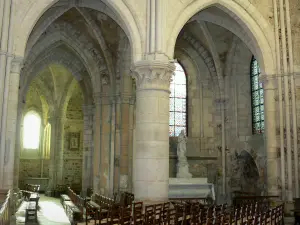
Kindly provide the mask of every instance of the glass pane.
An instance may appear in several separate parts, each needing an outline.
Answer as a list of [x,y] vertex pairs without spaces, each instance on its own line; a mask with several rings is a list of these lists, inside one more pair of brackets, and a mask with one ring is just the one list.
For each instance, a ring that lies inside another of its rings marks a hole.
[[175,115],[174,112],[170,112],[169,121],[169,125],[174,125],[175,118],[174,115]]
[[186,85],[176,85],[175,88],[175,97],[186,98]]
[[252,75],[258,74],[258,64],[256,60],[256,59],[253,60],[252,69]]
[[182,117],[184,126],[187,124],[186,115],[186,113],[182,113]]
[[[259,93],[260,92],[257,91],[253,92],[252,96],[253,102],[253,103],[258,102],[259,102],[260,98]],[[256,104],[253,105],[256,106]]]
[[174,98],[170,98],[170,109],[168,110],[173,111],[175,110],[175,102]]
[[181,130],[185,130],[185,127],[180,126],[176,126],[175,129],[175,136],[178,136],[180,134]]
[[177,113],[176,111],[175,116],[175,125],[185,126],[183,125],[186,125],[184,123],[183,114],[181,113]]
[[261,130],[263,130],[263,132],[265,128],[264,123],[263,121],[261,124]]
[[264,121],[264,113],[261,113],[261,121]]
[[254,99],[253,104],[255,106],[256,106],[260,104],[259,99]]
[[264,96],[264,94],[263,89],[261,89],[259,90],[260,94],[260,97],[263,98]]
[[186,77],[184,72],[180,72],[176,71],[176,73],[174,81],[175,84],[186,84]]
[[264,110],[264,105],[261,105],[260,108],[260,110],[263,114]]
[[169,136],[174,136],[174,126],[169,126]]
[[253,79],[252,84],[252,90],[254,91],[258,89],[258,81],[254,81]]
[[186,110],[186,99],[182,99],[176,98],[175,101],[175,111],[180,112],[185,112]]
[[262,125],[258,122],[256,123],[255,124],[255,130],[259,132],[261,127],[260,125]]

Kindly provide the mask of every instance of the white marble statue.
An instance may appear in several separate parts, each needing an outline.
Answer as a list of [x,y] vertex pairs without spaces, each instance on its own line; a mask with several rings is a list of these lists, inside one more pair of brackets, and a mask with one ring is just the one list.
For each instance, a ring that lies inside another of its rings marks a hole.
[[189,172],[189,167],[186,156],[186,148],[187,138],[184,133],[184,130],[182,130],[179,135],[178,137],[177,152],[178,161],[177,164],[177,178],[191,178],[192,176]]

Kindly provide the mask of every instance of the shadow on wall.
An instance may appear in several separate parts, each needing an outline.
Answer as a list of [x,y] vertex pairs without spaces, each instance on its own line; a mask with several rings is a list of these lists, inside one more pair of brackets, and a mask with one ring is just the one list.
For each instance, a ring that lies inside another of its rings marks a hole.
[[240,181],[240,185],[241,191],[255,193],[260,194],[261,191],[258,183],[260,178],[258,168],[253,157],[252,156],[248,151],[244,150],[242,150],[239,155],[236,151],[235,153],[236,167],[236,171],[239,175]]

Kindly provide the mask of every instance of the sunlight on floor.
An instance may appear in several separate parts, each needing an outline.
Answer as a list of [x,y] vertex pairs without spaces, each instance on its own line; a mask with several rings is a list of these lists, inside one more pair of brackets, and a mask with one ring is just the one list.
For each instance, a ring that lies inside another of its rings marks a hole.
[[[39,201],[39,209],[37,213],[38,220],[38,224],[41,225],[70,225],[70,222],[64,211],[64,210],[58,198],[53,198],[42,195]],[[23,202],[18,211],[16,214],[16,224],[19,225],[23,225],[25,224],[25,220],[26,202]]]
[[69,221],[65,213],[62,209],[62,207],[57,205],[56,203],[46,201],[42,201],[39,203],[40,207],[40,214],[47,220],[52,222],[63,223],[69,223]]

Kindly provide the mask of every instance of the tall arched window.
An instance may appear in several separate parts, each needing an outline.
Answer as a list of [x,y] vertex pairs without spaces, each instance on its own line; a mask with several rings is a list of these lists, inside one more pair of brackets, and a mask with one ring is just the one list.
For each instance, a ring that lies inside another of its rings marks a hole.
[[24,121],[23,126],[24,124],[23,131],[23,147],[26,149],[37,149],[39,148],[40,136],[41,122],[41,118],[38,113],[37,113],[34,111],[30,111],[28,112],[27,112],[24,118]]
[[170,106],[169,129],[169,136],[178,136],[182,129],[187,133],[186,127],[187,123],[187,112],[186,108],[187,104],[187,82],[186,75],[182,67],[179,63],[175,63],[176,69],[173,75],[171,84],[170,85]]
[[264,131],[264,93],[263,89],[262,84],[259,80],[260,72],[260,68],[257,61],[253,55],[251,62],[251,72],[250,70],[251,78],[251,86],[252,106],[252,124],[253,133],[256,134],[263,133]]

